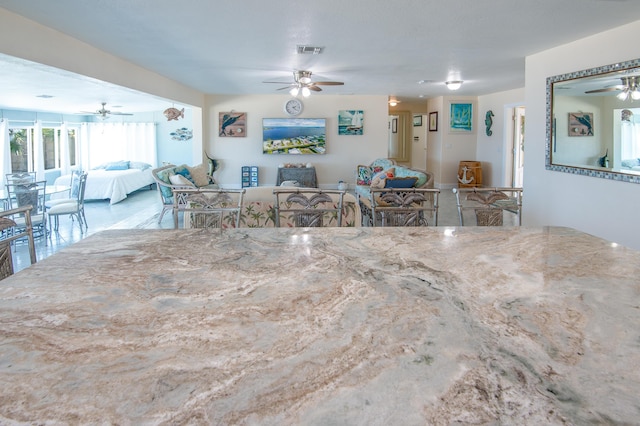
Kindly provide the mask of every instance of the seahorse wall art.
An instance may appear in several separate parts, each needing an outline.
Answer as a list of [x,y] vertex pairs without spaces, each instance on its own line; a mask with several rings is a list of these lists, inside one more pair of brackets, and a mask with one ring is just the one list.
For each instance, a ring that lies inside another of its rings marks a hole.
[[492,118],[494,115],[492,111],[492,110],[487,111],[485,118],[486,132],[487,137],[488,136],[492,136],[492,132],[491,128],[493,123]]

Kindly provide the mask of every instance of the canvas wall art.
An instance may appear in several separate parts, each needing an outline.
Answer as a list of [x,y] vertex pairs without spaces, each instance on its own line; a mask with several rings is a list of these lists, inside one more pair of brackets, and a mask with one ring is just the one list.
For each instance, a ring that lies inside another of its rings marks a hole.
[[450,107],[450,132],[462,132],[471,133],[473,130],[473,107],[472,103],[464,102],[451,102]]
[[361,110],[340,110],[338,114],[338,135],[363,135],[363,118],[364,112]]
[[219,137],[246,137],[246,113],[242,112],[236,112],[233,111],[229,112],[219,112]]

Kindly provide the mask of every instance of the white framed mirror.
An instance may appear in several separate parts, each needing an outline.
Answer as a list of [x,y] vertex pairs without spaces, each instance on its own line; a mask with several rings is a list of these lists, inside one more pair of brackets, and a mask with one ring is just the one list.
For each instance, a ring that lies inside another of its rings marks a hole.
[[547,78],[546,97],[546,142],[545,147],[546,169],[557,171],[636,183],[640,183],[640,58],[628,61],[555,76]]

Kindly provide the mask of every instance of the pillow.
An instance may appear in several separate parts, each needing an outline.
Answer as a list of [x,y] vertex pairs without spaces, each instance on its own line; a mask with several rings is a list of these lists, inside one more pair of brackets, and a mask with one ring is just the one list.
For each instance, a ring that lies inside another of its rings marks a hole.
[[195,185],[195,186],[200,187],[208,185],[210,182],[207,172],[209,168],[203,164],[199,164],[201,165],[191,167],[187,166],[191,176],[191,179]]
[[128,161],[120,161],[116,162],[107,163],[104,170],[125,170],[129,169],[130,162]]
[[629,159],[625,160],[622,160],[621,165],[624,167],[632,168],[633,167],[640,165],[640,159]]
[[357,165],[357,172],[356,185],[370,185],[373,175],[380,172],[384,170],[382,166],[371,166]]
[[[175,175],[173,168],[169,168],[161,171],[157,173],[157,177],[165,183],[167,184],[171,184],[170,180],[171,176]],[[160,189],[162,194],[166,199],[172,197],[172,192],[171,188],[164,186],[160,185]]]
[[385,183],[388,178],[393,178],[395,175],[395,168],[391,168],[378,173],[372,178],[370,185],[373,188],[385,188]]
[[385,188],[411,188],[415,185],[418,180],[418,177],[405,177],[401,178],[386,178]]
[[176,185],[194,187],[195,185],[189,180],[182,175],[178,174],[174,174],[169,177],[170,181],[172,185]]
[[133,169],[133,168],[137,169],[144,170],[148,169],[152,167],[150,164],[142,162],[137,162],[131,161],[129,167]]
[[190,172],[188,168],[187,169],[188,166],[183,164],[183,165],[175,167],[174,169],[174,173],[177,174],[184,176],[187,179],[193,183],[194,183]]

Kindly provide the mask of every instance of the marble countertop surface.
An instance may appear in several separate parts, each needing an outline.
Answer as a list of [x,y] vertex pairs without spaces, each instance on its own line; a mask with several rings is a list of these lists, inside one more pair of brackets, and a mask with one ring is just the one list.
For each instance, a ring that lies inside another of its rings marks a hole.
[[638,424],[640,413],[640,253],[567,228],[439,228],[243,229],[220,233],[207,230],[114,230],[95,234],[0,282],[0,424],[167,424],[314,425],[341,424],[391,425],[510,424]]

